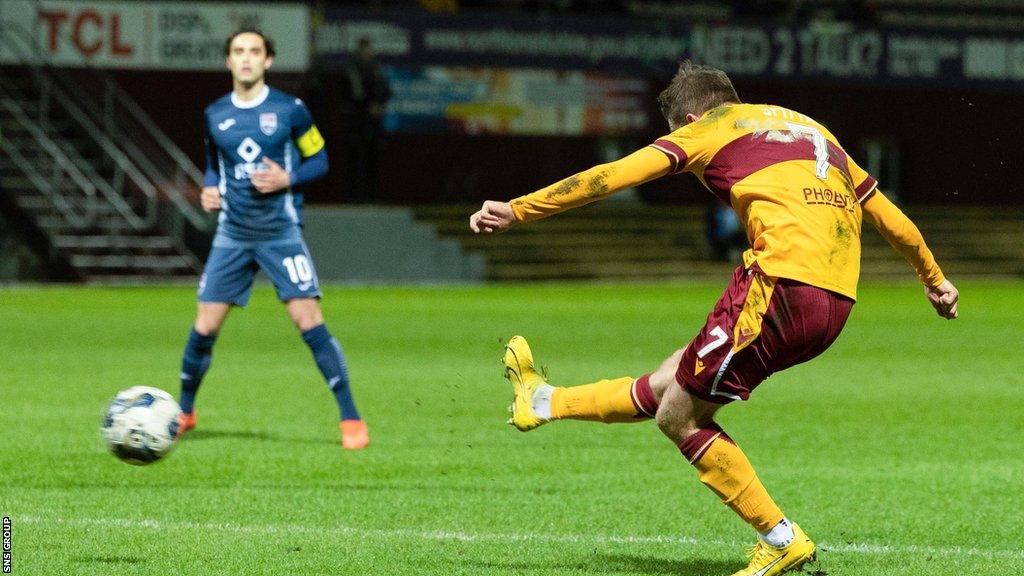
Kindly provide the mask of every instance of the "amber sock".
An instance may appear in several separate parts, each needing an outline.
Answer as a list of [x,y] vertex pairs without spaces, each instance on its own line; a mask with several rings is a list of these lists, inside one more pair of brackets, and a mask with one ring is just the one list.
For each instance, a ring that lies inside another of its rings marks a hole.
[[657,410],[657,404],[649,383],[649,374],[637,379],[626,377],[610,380],[603,380],[590,384],[571,387],[555,387],[551,394],[551,419],[572,419],[604,422],[608,423],[641,421],[653,417]]
[[765,489],[744,453],[724,431],[716,425],[701,429],[682,442],[679,447],[681,452],[698,471],[700,481],[717,494],[723,502],[760,533],[767,533],[783,519],[784,515]]

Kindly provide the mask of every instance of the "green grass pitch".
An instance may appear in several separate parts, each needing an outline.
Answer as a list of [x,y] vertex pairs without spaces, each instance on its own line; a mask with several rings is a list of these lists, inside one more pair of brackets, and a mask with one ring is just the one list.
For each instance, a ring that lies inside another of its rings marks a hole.
[[[475,575],[642,574],[721,575],[740,569],[753,533],[696,480],[696,474],[651,422],[623,426],[561,421],[524,435],[505,425],[509,391],[500,373],[501,339],[523,333],[557,385],[645,373],[696,333],[726,281],[718,285],[582,285],[328,289],[324,303],[328,325],[345,347],[357,400],[372,429],[371,449],[351,454],[339,448],[336,408],[305,347],[267,286],[258,288],[248,309],[233,314],[215,349],[214,362],[198,398],[199,426],[163,461],[147,467],[129,467],[106,453],[99,434],[101,410],[117,390],[142,383],[178,393],[179,358],[194,310],[194,291],[189,287],[116,289],[31,287],[0,289],[0,514],[13,518],[12,573],[28,575],[454,574]],[[748,401],[723,409],[719,420],[745,450],[783,509],[819,542],[819,560],[810,571],[819,575],[1003,575],[1024,573],[1024,456],[1024,362],[1019,351],[1024,325],[1024,283],[962,283],[961,320],[939,320],[915,285],[866,285],[844,334],[825,356],[772,377]]]

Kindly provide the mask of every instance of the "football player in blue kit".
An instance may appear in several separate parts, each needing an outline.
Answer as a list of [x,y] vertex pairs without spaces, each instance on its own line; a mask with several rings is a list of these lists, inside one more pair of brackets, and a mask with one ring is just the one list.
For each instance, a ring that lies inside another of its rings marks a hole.
[[321,294],[312,260],[302,235],[302,185],[325,176],[329,167],[324,142],[303,101],[265,85],[265,72],[271,67],[275,53],[272,41],[258,29],[247,28],[230,35],[225,46],[226,63],[233,79],[233,92],[212,103],[205,111],[207,151],[207,167],[201,197],[202,206],[207,212],[219,211],[218,226],[199,287],[197,316],[184,351],[181,373],[181,408],[180,435],[196,426],[195,396],[212,359],[212,348],[232,306],[245,306],[250,296],[254,276],[259,268],[267,274],[336,398],[341,415],[340,428],[344,449],[364,449],[369,443],[368,430],[354,404],[342,347],[326,328],[319,302]]

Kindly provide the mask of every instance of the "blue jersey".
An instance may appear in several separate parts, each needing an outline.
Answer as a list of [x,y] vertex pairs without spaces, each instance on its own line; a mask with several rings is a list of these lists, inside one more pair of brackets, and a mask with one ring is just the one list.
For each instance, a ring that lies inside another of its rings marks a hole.
[[[218,187],[223,198],[218,229],[237,240],[263,240],[275,238],[302,224],[302,184],[326,174],[327,166],[323,140],[308,109],[300,99],[265,86],[263,91],[256,99],[247,102],[239,101],[232,93],[217,100],[205,109],[207,152],[207,167],[204,185]],[[266,169],[262,160],[266,157],[279,164],[292,175],[292,186],[276,193],[264,194],[255,189],[250,180],[253,173]]]

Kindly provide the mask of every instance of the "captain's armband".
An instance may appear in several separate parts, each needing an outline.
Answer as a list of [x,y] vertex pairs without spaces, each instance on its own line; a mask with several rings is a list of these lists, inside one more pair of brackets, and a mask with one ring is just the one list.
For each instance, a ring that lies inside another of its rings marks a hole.
[[297,146],[303,158],[307,158],[314,155],[324,148],[325,143],[323,138],[316,125],[312,125],[306,133],[299,137],[296,141]]

